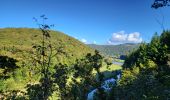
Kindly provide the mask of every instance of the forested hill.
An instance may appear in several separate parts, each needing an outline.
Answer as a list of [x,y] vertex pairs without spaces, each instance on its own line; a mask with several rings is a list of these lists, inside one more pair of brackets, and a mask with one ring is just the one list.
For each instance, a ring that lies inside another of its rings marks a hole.
[[91,44],[87,45],[89,46],[100,51],[101,52],[106,55],[111,55],[109,56],[118,55],[126,55],[131,52],[138,48],[139,46],[139,44],[127,43],[126,44],[114,45],[99,45]]
[[150,43],[146,44],[146,43],[141,44],[137,50],[128,55],[123,65],[122,76],[120,81],[119,82],[117,87],[112,90],[111,94],[111,98],[113,98],[121,100],[131,100],[133,97],[133,100],[138,100],[140,97],[140,100],[168,100],[170,97],[170,31],[163,31],[163,32],[159,37],[156,33],[153,37]]
[[[77,59],[82,59],[88,54],[94,54],[94,50],[77,40],[63,33],[57,31],[47,30],[44,25],[42,30],[42,27],[38,29],[24,28],[8,28],[0,29],[0,100],[9,100],[13,99],[18,100],[29,100],[30,98],[34,98],[30,100],[37,100],[37,96],[39,96],[39,100],[48,100],[46,99],[42,99],[42,90],[45,83],[50,87],[49,80],[53,83],[57,81],[51,79],[61,80],[56,82],[63,84],[61,85],[66,84],[68,79],[73,71],[69,71],[74,68],[72,67],[76,62]],[[62,73],[58,75],[61,78],[55,77],[56,73]],[[45,82],[41,80],[46,79]],[[18,95],[19,92],[22,95]],[[55,100],[56,98],[59,96],[55,96]],[[66,67],[68,71],[66,72]],[[48,76],[49,77],[45,77],[45,75]],[[62,75],[65,75],[64,78]],[[65,77],[66,75],[69,77]],[[46,91],[47,95],[49,95]]]
[[[42,35],[41,30],[37,29],[27,28],[3,28],[5,29],[0,29],[0,55],[7,56],[14,58],[20,61],[25,59],[27,60],[29,60],[25,58],[25,56],[29,58],[28,55],[31,55],[28,53],[32,50],[32,46],[35,44],[40,44],[42,40],[41,40]],[[57,58],[58,62],[65,63],[69,64],[74,62],[75,60],[84,56],[88,53],[94,52],[92,51],[94,50],[85,45],[79,41],[61,32],[56,31],[52,31],[50,32],[51,36],[51,41],[56,50],[60,51],[56,56],[56,60]]]

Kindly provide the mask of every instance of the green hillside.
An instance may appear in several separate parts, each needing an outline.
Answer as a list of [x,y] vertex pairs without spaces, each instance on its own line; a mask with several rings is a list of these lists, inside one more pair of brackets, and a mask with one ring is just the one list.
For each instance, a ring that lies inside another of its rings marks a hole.
[[[32,46],[35,44],[40,44],[41,41],[40,40],[42,35],[41,30],[36,29],[24,28],[3,28],[5,29],[0,29],[0,55],[7,56],[14,58],[20,61],[25,60],[25,56],[29,55],[32,49]],[[57,56],[56,57],[58,62],[70,64],[74,63],[76,59],[81,58],[87,54],[93,52],[93,49],[92,49],[75,39],[63,33],[56,31],[52,31],[50,32],[51,36],[51,41],[53,45],[54,47],[55,45],[56,50],[59,50],[63,52],[64,53],[57,54]]]
[[[7,97],[10,95],[11,91],[26,91],[26,88],[27,84],[31,83],[39,83],[40,78],[42,77],[41,74],[41,67],[39,66],[34,65],[34,58],[36,58],[34,48],[33,50],[33,45],[41,44],[42,42],[42,34],[41,30],[37,29],[23,28],[3,28],[5,29],[0,29],[0,98],[1,96],[1,92],[5,93],[7,93],[2,95],[8,95]],[[80,59],[84,57],[89,53],[93,53],[95,51],[84,44],[75,39],[60,32],[56,31],[50,31],[51,38],[50,39],[51,43],[53,47],[53,51],[58,53],[53,57],[53,59],[52,63],[57,64],[57,63],[66,64],[70,66],[75,63],[76,59]],[[54,72],[53,68],[50,68],[51,72]],[[54,67],[55,65],[50,64]]]
[[126,55],[133,51],[139,47],[139,44],[133,44],[127,43],[127,44],[113,45],[101,45],[89,44],[89,46],[100,51],[101,52],[106,55],[112,56],[117,55]]
[[[42,38],[47,30],[43,29],[43,30],[38,29],[22,28],[6,28],[4,29],[0,29],[0,44],[1,42],[0,49],[0,99],[4,100],[53,100],[57,99],[66,100],[77,100],[74,98],[79,98],[78,100],[83,100],[87,98],[87,94],[91,89],[99,86],[103,80],[114,76],[115,75],[109,74],[116,70],[120,70],[122,67],[118,65],[114,65],[108,61],[106,61],[104,57],[96,50],[92,49],[88,46],[69,36],[57,31],[50,31],[50,38],[45,37],[44,42],[42,42]],[[50,55],[52,51],[56,53],[54,57]],[[48,48],[54,48],[52,50]]]

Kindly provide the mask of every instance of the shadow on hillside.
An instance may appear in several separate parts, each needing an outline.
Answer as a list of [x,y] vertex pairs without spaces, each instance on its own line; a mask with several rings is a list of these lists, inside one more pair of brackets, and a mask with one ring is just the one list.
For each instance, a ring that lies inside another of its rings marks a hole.
[[[116,70],[112,71],[105,71],[101,73],[104,75],[104,79],[102,80],[106,80],[112,78],[117,79],[117,75],[120,74],[121,74],[121,70]],[[98,76],[98,74],[96,74],[96,79]]]
[[13,71],[15,71],[13,70],[19,67],[16,65],[16,62],[19,62],[15,59],[7,56],[0,56],[0,70],[2,70],[2,72],[0,72],[0,78],[4,78],[5,79],[9,77],[8,74],[9,73]]

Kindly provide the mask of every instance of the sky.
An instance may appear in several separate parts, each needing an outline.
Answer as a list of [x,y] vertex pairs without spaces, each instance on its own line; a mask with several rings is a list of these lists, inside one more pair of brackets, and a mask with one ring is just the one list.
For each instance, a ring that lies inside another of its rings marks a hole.
[[13,27],[19,27],[38,28],[33,19],[33,17],[39,18],[43,13],[48,17],[47,24],[53,24],[56,26],[51,29],[60,31],[81,41],[87,44],[102,44],[112,45],[126,43],[139,43],[143,41],[149,42],[156,31],[160,35],[163,29],[160,24],[161,23],[164,27],[164,29],[170,29],[170,7],[166,7],[158,9],[157,10],[150,7],[152,6],[153,0],[0,0],[0,28]]

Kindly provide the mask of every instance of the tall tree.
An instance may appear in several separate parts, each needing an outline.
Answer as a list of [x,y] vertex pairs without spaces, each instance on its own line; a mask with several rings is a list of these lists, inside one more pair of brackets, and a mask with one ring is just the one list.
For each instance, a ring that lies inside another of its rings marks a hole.
[[40,84],[32,85],[33,84],[28,85],[28,93],[30,97],[30,99],[38,99],[47,100],[50,95],[51,95],[53,90],[52,86],[53,84],[52,77],[52,73],[50,72],[50,68],[52,68],[52,59],[56,54],[54,52],[53,47],[50,40],[51,36],[50,35],[50,27],[54,25],[49,25],[45,24],[45,20],[47,20],[46,16],[44,15],[43,15],[39,17],[41,18],[43,22],[41,23],[39,23],[37,19],[34,18],[38,25],[41,32],[42,32],[41,42],[42,43],[33,45],[34,52],[34,57],[33,59],[36,66],[40,66],[41,71],[41,75]]

